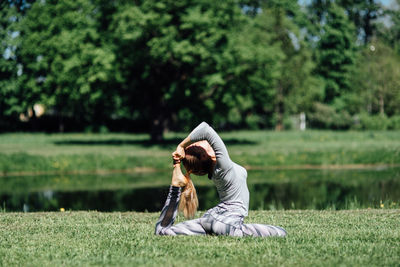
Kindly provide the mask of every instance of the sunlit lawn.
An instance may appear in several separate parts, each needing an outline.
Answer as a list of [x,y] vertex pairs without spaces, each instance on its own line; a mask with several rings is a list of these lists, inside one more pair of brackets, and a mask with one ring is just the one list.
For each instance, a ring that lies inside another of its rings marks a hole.
[[288,232],[287,238],[237,238],[212,236],[182,237],[160,237],[153,234],[154,225],[159,213],[137,213],[133,212],[121,213],[80,212],[26,213],[0,213],[0,266],[67,266],[98,265],[131,266],[145,265],[152,266],[316,266],[398,266],[400,259],[400,210],[389,210],[314,211],[251,211],[246,222],[265,223],[283,226]]

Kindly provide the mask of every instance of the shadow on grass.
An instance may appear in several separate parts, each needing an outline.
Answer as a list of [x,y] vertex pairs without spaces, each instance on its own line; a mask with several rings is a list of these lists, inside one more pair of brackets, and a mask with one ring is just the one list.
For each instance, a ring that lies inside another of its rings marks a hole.
[[[89,140],[71,140],[55,141],[54,144],[57,145],[81,145],[85,146],[85,145],[89,146],[96,145],[114,145],[112,146],[118,145],[122,146],[123,145],[137,145],[145,147],[157,146],[166,147],[179,144],[183,140],[180,138],[171,138],[169,139],[165,139],[159,142],[155,142],[150,140],[138,140],[122,139],[118,139],[96,140],[97,139]],[[253,145],[257,144],[257,142],[241,139],[237,139],[225,139],[224,142],[227,145]]]

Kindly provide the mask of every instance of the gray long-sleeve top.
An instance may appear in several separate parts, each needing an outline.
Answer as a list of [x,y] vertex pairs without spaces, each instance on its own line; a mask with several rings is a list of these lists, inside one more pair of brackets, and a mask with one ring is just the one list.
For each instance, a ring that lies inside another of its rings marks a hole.
[[247,185],[247,172],[245,168],[233,162],[230,158],[225,145],[222,140],[212,127],[211,127],[205,122],[203,122],[195,128],[190,134],[190,141],[195,142],[205,140],[210,144],[214,151],[216,156],[216,165],[211,178],[217,189],[221,202],[231,205],[233,209],[239,210],[243,216],[248,216],[249,198],[249,193]]

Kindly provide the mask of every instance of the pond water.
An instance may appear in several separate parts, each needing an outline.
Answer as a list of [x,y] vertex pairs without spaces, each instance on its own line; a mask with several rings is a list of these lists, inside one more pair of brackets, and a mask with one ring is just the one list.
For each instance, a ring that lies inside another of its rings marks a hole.
[[[167,195],[171,174],[163,172],[156,173],[136,174],[90,175],[37,176],[15,177],[0,177],[0,211],[56,211],[62,208],[66,210],[130,211],[160,211]],[[248,184],[250,192],[250,209],[347,209],[356,208],[399,207],[400,197],[400,167],[382,168],[334,170],[285,170],[249,171]],[[204,210],[214,206],[218,203],[218,197],[214,186],[207,178],[194,176],[193,180],[197,190],[200,205],[199,209]]]

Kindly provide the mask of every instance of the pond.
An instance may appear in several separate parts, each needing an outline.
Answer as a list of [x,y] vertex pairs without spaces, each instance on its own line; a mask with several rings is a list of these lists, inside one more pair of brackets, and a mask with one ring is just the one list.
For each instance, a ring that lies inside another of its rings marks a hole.
[[[160,211],[167,195],[171,174],[163,172],[154,173],[93,175],[32,176],[20,177],[0,177],[0,211],[56,211],[62,208],[66,210],[128,211]],[[249,171],[248,184],[250,192],[250,209],[339,209],[391,207],[399,207],[400,197],[400,167],[383,167],[381,168],[353,169],[340,170],[336,169],[297,169],[253,171]],[[194,176],[193,180],[198,193],[200,210],[204,210],[214,206],[218,203],[218,197],[214,186],[207,178]]]

